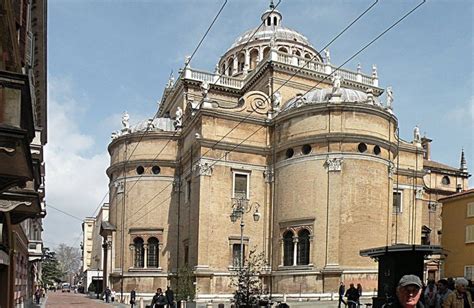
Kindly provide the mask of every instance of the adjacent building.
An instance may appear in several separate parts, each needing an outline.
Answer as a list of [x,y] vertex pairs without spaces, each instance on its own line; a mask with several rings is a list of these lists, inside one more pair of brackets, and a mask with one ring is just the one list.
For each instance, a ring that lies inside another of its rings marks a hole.
[[[101,232],[108,271],[104,274],[116,291],[128,294],[132,288],[151,295],[156,288],[175,284],[178,268],[189,267],[194,274],[197,301],[230,297],[232,292],[229,282],[251,249],[263,253],[266,265],[262,273],[265,290],[272,296],[319,298],[337,290],[340,281],[359,282],[369,291],[377,287],[377,264],[359,254],[360,250],[396,244],[438,243],[441,232],[439,198],[467,188],[468,173],[465,162],[457,169],[430,160],[430,139],[421,136],[416,126],[411,140],[402,140],[398,135],[399,127],[393,104],[393,91],[380,86],[377,69],[374,65],[366,75],[360,66],[354,70],[340,69],[332,63],[328,49],[322,55],[304,35],[283,25],[283,15],[272,6],[260,16],[263,26],[244,32],[218,61],[214,73],[191,68],[188,57],[177,79],[169,78],[156,117],[131,125],[128,114],[124,114],[122,129],[113,133],[108,149],[111,158],[108,170],[110,215]],[[425,266],[439,275],[435,260]]]
[[439,200],[442,204],[442,243],[443,247],[447,252],[447,256],[444,262],[444,276],[449,277],[466,277],[467,279],[474,280],[474,189],[470,189],[452,195],[448,197],[444,197]]
[[45,189],[44,184],[45,170],[44,166],[43,149],[47,141],[46,62],[47,25],[46,0],[0,0],[1,17],[0,22],[0,295],[0,307],[23,307],[31,304],[34,290],[40,282],[41,270],[40,262],[42,254],[42,218],[46,215],[44,203]]

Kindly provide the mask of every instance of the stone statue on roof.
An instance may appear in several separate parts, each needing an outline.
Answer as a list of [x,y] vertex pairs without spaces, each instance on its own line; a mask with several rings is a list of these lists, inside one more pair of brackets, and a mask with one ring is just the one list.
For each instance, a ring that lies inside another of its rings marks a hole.
[[201,92],[204,100],[207,100],[208,92],[210,88],[209,83],[205,81],[204,80],[201,84],[200,89],[201,87]]
[[130,126],[129,121],[130,117],[127,111],[126,110],[122,116],[122,124],[123,126],[122,130],[129,130]]
[[278,112],[280,111],[280,107],[282,98],[281,93],[278,91],[273,94],[273,107],[274,111]]
[[388,109],[393,109],[393,102],[394,100],[393,91],[391,86],[390,86],[386,88],[387,94],[387,100],[386,104]]
[[330,53],[329,49],[326,48],[324,51],[326,63],[330,63]]
[[178,128],[182,127],[182,122],[183,112],[182,108],[178,106],[175,113],[175,120],[174,124],[176,128]]
[[340,92],[342,77],[338,75],[336,75],[333,77],[333,81],[332,94],[335,94]]
[[414,136],[414,140],[412,140],[416,143],[421,143],[421,138],[420,131],[418,126],[417,124],[414,128],[413,132]]

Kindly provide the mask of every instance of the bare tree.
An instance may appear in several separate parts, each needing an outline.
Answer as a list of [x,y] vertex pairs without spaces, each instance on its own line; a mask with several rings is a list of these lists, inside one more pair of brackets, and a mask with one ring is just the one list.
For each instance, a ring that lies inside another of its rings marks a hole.
[[80,270],[81,264],[81,253],[79,248],[69,246],[63,243],[61,243],[55,250],[55,255],[60,265],[61,270],[66,274],[66,280],[71,281],[72,277]]

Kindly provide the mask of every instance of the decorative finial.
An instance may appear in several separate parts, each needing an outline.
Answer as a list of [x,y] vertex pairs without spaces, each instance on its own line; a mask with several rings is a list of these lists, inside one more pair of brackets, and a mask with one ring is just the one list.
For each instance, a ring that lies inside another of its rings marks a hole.
[[461,156],[460,169],[463,172],[467,172],[467,163],[465,158],[464,149],[462,148]]
[[418,126],[417,124],[414,128],[413,132],[414,136],[413,142],[416,144],[421,144],[421,140],[420,131]]
[[275,7],[273,0],[270,0],[270,6],[269,6],[272,11]]
[[378,76],[377,71],[377,67],[374,63],[372,66],[372,76],[373,78],[377,78]]
[[386,90],[387,96],[386,107],[391,110],[393,109],[393,100],[394,102],[393,90],[391,86],[388,86]]
[[326,63],[329,64],[330,62],[330,52],[328,48],[327,47],[324,51]]
[[357,73],[360,74],[361,74],[361,63],[358,63],[357,66]]

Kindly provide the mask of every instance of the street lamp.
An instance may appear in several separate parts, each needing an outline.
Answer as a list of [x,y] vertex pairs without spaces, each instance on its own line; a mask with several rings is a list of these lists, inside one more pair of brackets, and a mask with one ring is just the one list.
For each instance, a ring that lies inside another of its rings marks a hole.
[[233,202],[232,207],[232,212],[230,216],[231,222],[235,222],[240,218],[240,258],[239,269],[241,270],[243,266],[243,255],[244,251],[243,234],[245,224],[244,221],[244,214],[250,212],[254,207],[255,210],[252,216],[255,222],[258,222],[261,216],[258,210],[261,205],[256,202],[249,204],[249,199],[239,198],[232,198]]

